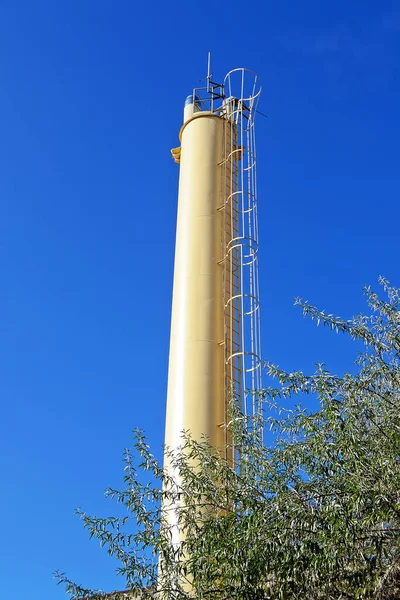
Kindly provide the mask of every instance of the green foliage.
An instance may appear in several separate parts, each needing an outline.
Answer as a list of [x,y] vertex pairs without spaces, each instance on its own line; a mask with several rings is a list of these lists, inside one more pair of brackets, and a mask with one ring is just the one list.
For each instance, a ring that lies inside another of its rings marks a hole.
[[[385,600],[400,598],[400,422],[399,410],[400,384],[400,292],[381,279],[386,296],[385,301],[367,287],[366,294],[371,313],[346,321],[324,313],[299,300],[295,301],[312,319],[365,344],[364,352],[358,355],[356,374],[333,375],[321,364],[310,377],[301,372],[287,373],[273,365],[267,365],[267,371],[278,383],[264,390],[262,400],[266,417],[259,415],[250,423],[233,404],[230,430],[238,459],[235,468],[204,440],[196,441],[185,435],[182,452],[168,454],[174,470],[164,471],[151,453],[141,432],[135,434],[134,454],[127,450],[125,457],[125,489],[121,491],[109,489],[107,495],[127,507],[127,517],[103,519],[80,513],[91,536],[97,538],[120,563],[119,573],[125,578],[127,587],[144,595],[180,600],[195,597],[201,600],[324,599],[328,600],[373,598]],[[172,543],[172,532],[161,506],[162,502],[176,506],[180,530],[185,531],[185,539],[179,546]],[[292,410],[281,409],[281,404],[309,393],[319,400],[319,410],[313,414],[299,406]],[[82,598],[90,593],[60,575],[72,597]],[[261,430],[270,427],[278,437],[271,448],[263,444]],[[158,559],[162,560],[164,577],[158,578]],[[144,471],[151,474],[150,483],[141,483]]]

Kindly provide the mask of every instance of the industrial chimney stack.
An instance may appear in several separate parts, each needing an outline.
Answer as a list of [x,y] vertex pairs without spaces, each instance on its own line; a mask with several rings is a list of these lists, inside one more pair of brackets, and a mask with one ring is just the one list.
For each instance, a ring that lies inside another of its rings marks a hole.
[[[229,72],[222,84],[215,84],[209,71],[206,87],[195,89],[184,104],[184,121],[179,134],[181,146],[171,151],[180,168],[168,383],[165,443],[172,450],[181,447],[183,430],[189,431],[196,440],[206,435],[213,446],[227,453],[227,411],[230,397],[235,396],[245,414],[253,414],[257,409],[256,391],[261,389],[260,307],[259,303],[256,156],[254,121],[261,89],[258,76],[242,67]],[[174,518],[173,511],[169,511],[171,524]]]

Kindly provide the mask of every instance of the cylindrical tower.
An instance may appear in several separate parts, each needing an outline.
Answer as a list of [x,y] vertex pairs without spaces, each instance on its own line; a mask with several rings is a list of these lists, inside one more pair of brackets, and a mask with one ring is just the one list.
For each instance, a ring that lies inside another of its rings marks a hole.
[[195,111],[192,103],[186,103],[185,114],[189,116],[181,128],[180,171],[171,330],[165,444],[172,449],[179,446],[183,430],[189,430],[192,436],[198,439],[203,435],[207,435],[214,446],[222,448],[224,444],[224,433],[223,429],[225,405],[224,398],[224,311],[221,254],[222,200],[222,167],[224,148],[224,117],[209,111]]
[[[183,430],[196,439],[206,436],[213,446],[223,452],[227,451],[227,458],[234,459],[234,449],[228,450],[227,406],[232,395],[247,415],[258,409],[253,393],[261,388],[261,370],[259,332],[257,209],[255,159],[254,117],[261,88],[257,76],[245,69],[237,69],[229,73],[221,85],[213,83],[209,74],[206,88],[195,89],[185,102],[183,126],[180,131],[181,146],[172,150],[173,159],[180,164],[180,171],[169,364],[165,444],[173,452],[181,447]],[[166,518],[171,527],[172,541],[178,544],[184,533],[179,531],[176,511],[172,502],[165,509]],[[169,468],[168,458],[165,467]]]

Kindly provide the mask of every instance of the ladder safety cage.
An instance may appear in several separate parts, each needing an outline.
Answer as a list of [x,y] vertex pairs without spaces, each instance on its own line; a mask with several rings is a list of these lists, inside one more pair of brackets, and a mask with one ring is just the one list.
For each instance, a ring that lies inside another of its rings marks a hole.
[[258,228],[255,117],[261,92],[261,82],[256,74],[245,68],[231,70],[226,76],[223,85],[213,82],[209,73],[206,86],[193,89],[193,103],[196,111],[205,111],[217,114],[224,119],[224,131],[221,188],[221,255],[220,259],[223,269],[224,336],[225,367],[226,423],[229,398],[234,396],[240,404],[243,414],[249,417],[258,415],[260,411],[259,395],[262,384],[259,277],[258,270]]

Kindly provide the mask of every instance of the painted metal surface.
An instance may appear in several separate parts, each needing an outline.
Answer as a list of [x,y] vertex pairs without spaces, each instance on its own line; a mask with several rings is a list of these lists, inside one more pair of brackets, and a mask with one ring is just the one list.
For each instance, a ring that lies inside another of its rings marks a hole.
[[177,448],[180,444],[182,430],[190,431],[193,437],[199,439],[205,434],[214,446],[223,448],[225,441],[223,425],[225,417],[224,348],[224,312],[221,247],[222,214],[220,210],[222,199],[222,167],[224,144],[224,120],[221,116],[208,112],[196,112],[188,119],[181,130],[180,172],[176,240],[169,366],[165,444],[171,448]]

